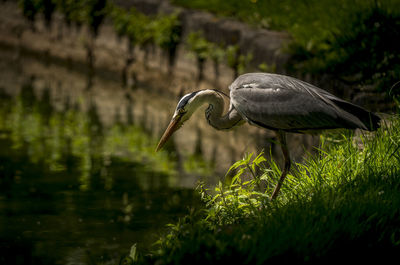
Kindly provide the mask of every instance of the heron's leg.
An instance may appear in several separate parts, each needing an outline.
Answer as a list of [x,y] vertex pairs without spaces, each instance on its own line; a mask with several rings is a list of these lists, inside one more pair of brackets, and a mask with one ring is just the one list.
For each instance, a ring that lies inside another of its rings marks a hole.
[[278,140],[281,146],[282,151],[284,156],[284,167],[282,171],[280,178],[277,183],[271,196],[271,200],[275,199],[277,196],[284,180],[290,168],[291,164],[289,152],[286,141],[286,137],[285,132],[282,131],[278,131],[277,134]]

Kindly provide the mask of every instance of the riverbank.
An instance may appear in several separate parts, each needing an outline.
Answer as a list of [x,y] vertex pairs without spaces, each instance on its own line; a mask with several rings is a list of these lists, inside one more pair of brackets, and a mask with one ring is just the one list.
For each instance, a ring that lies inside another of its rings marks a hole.
[[321,151],[315,156],[309,158],[290,174],[284,183],[282,192],[275,201],[270,201],[268,196],[272,191],[274,182],[279,178],[280,170],[273,162],[267,162],[267,166],[258,177],[252,177],[251,167],[262,165],[264,159],[260,156],[247,157],[234,165],[239,169],[230,186],[217,185],[213,192],[200,187],[198,191],[207,206],[199,209],[193,207],[186,217],[168,227],[168,233],[161,237],[151,253],[141,253],[133,258],[139,264],[299,264],[336,264],[341,261],[373,263],[389,262],[398,255],[399,247],[400,198],[398,191],[400,184],[400,162],[398,151],[400,146],[399,115],[391,118],[374,133],[364,135],[361,139],[353,138],[353,134],[333,135],[325,134]]

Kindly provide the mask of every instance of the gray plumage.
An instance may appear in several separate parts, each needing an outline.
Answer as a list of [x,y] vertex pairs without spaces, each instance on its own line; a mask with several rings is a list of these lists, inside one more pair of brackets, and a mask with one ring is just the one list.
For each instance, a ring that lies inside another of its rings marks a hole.
[[241,115],[245,119],[251,124],[275,130],[282,130],[288,132],[306,132],[309,130],[318,130],[340,128],[372,130],[377,129],[380,118],[376,115],[358,106],[343,100],[317,87],[305,82],[292,77],[275,74],[259,73],[252,73],[239,76],[230,86],[230,91],[231,103],[234,107]]

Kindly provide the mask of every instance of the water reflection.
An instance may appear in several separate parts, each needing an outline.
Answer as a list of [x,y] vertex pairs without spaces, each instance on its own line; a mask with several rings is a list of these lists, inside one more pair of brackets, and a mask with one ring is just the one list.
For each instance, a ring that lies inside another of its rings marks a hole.
[[[203,178],[211,185],[218,181],[232,164],[248,151],[259,151],[264,148],[273,155],[281,149],[268,140],[274,136],[269,132],[250,126],[243,126],[235,131],[219,132],[208,126],[204,118],[204,111],[196,112],[182,130],[176,132],[160,153],[153,153],[158,139],[166,127],[178,99],[166,87],[146,86],[140,74],[134,78],[135,89],[128,85],[122,89],[119,79],[105,78],[93,72],[88,72],[71,62],[68,68],[59,61],[47,58],[46,63],[30,55],[23,54],[16,61],[12,52],[0,49],[0,257],[0,264],[94,264],[118,261],[120,253],[127,254],[132,243],[139,242],[138,248],[144,248],[155,241],[157,232],[167,223],[171,222],[199,202],[193,191],[197,181]],[[291,148],[293,157],[300,157],[304,152],[302,141],[298,139],[295,143],[298,150]],[[189,89],[179,84],[180,94],[187,93]],[[156,79],[151,84],[175,82]]]
[[90,101],[87,112],[83,112],[79,104],[71,104],[69,99],[63,102],[62,110],[57,110],[52,104],[52,95],[50,86],[45,86],[39,95],[35,86],[35,78],[31,77],[22,86],[18,96],[10,96],[1,92],[0,123],[0,235],[1,264],[96,264],[109,262],[114,265],[122,254],[126,254],[133,243],[138,241],[143,249],[156,240],[158,231],[167,223],[173,221],[199,202],[192,189],[176,188],[176,166],[166,152],[154,153],[154,140],[138,126],[117,122],[106,127],[102,122],[95,101]]

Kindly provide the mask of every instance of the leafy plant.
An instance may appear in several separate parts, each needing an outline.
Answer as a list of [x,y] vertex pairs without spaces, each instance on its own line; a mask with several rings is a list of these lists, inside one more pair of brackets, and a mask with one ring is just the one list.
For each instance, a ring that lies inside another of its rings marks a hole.
[[[129,67],[135,60],[133,52],[135,47],[138,46],[145,49],[150,45],[154,44],[154,23],[150,18],[143,14],[139,12],[134,8],[132,8],[128,11],[124,9],[111,4],[109,8],[111,10],[110,14],[112,21],[113,19],[114,28],[119,37],[125,36],[129,39],[128,46],[128,55],[125,61],[125,65],[122,71],[122,75],[123,85],[127,84],[127,72]],[[146,49],[146,57],[148,51]]]
[[64,20],[69,27],[72,23],[79,28],[84,24],[89,22],[88,16],[89,12],[89,6],[87,5],[86,0],[58,0],[58,8],[64,16]]
[[253,58],[253,57],[252,53],[251,53],[244,54],[240,54],[238,60],[238,68],[237,70],[239,75],[245,73]]
[[222,46],[217,44],[213,42],[208,41],[203,35],[202,31],[195,31],[197,32],[192,32],[188,34],[186,41],[186,45],[188,49],[196,58],[199,72],[198,77],[198,81],[202,80],[203,76],[204,64],[207,59],[211,60],[214,66],[215,82],[217,82],[219,74],[219,64],[224,60],[226,53]]
[[236,171],[236,173],[231,180],[231,182],[226,188],[221,181],[215,188],[214,196],[209,195],[209,194],[202,184],[198,187],[201,197],[205,203],[209,210],[205,219],[215,225],[229,225],[238,223],[244,218],[248,218],[264,207],[269,200],[268,195],[262,191],[261,181],[266,177],[266,175],[258,176],[257,171],[266,160],[261,152],[257,157],[252,160],[252,154],[245,155],[245,158],[237,162],[231,166],[227,173],[227,175],[232,171]]
[[209,50],[209,57],[213,63],[214,68],[215,82],[217,82],[219,75],[219,66],[224,59],[226,55],[225,49],[222,46],[215,43],[211,42],[211,47]]
[[239,74],[238,73],[238,64],[239,46],[237,45],[231,45],[226,48],[227,57],[227,62],[228,66],[232,68],[234,71],[234,75],[236,78]]
[[251,61],[253,57],[254,56],[250,53],[245,54],[245,55],[241,53],[240,48],[238,45],[229,45],[226,50],[227,56],[227,60],[228,66],[229,66],[233,69],[234,73],[234,77],[236,77],[244,73],[247,67]]
[[159,15],[155,18],[147,16],[139,12],[134,8],[130,8],[129,12],[124,9],[111,4],[110,7],[111,13],[111,17],[113,21],[115,30],[120,37],[127,36],[129,40],[129,50],[131,54],[130,57],[133,57],[133,48],[137,45],[144,49],[147,55],[149,46],[156,44],[157,45],[168,54],[169,70],[171,71],[174,64],[177,46],[180,42],[181,38],[182,28],[177,14],[167,15]]
[[203,33],[199,31],[195,32],[191,32],[187,37],[186,42],[187,47],[190,51],[196,55],[196,57],[202,59],[200,60],[204,60],[208,57],[210,46],[210,42],[206,40],[203,36]]
[[171,72],[174,65],[177,48],[181,40],[182,32],[182,26],[177,13],[169,15],[159,15],[156,20],[154,25],[155,33],[154,39],[156,44],[168,54],[168,61],[169,71]]
[[57,9],[63,14],[65,23],[66,23],[68,27],[73,23],[78,27],[84,23],[84,6],[83,8],[84,2],[81,0],[57,0]]
[[203,33],[201,32],[191,32],[187,37],[186,41],[186,45],[189,51],[195,55],[197,61],[198,73],[198,81],[201,81],[203,78],[203,74],[204,64],[210,52],[211,44],[203,37]]
[[114,5],[110,5],[110,18],[112,19],[114,28],[119,37],[120,37],[124,36],[127,32],[127,28],[129,23],[129,17],[128,13],[125,9],[118,7]]

